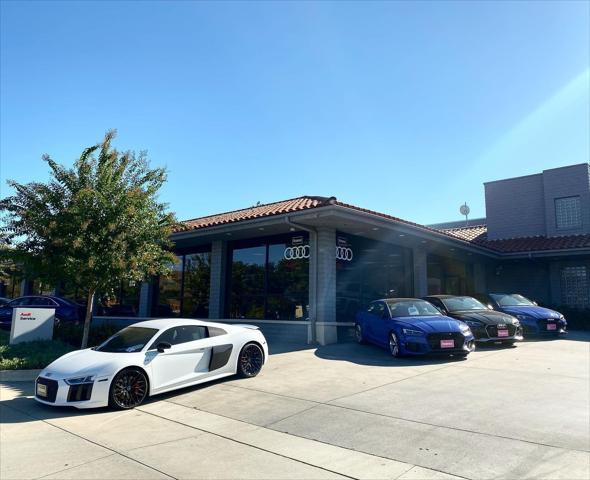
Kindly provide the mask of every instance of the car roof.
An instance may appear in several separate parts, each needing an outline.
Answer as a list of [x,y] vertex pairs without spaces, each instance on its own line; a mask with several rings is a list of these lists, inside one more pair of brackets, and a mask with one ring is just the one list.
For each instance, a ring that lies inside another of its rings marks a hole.
[[413,298],[407,297],[409,298],[385,298],[374,301],[381,301],[391,303],[396,303],[406,301],[424,301],[423,299],[419,298]]
[[131,327],[137,327],[161,329],[184,325],[192,325],[213,326],[228,327],[228,325],[221,324],[202,320],[182,318],[159,318],[139,322],[129,325]]

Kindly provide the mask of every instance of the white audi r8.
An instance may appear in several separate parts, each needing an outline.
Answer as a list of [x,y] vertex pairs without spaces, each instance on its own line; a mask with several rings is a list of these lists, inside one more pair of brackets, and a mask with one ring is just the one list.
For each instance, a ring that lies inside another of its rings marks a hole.
[[243,377],[254,377],[259,373],[268,357],[268,348],[264,336],[257,327],[249,325],[232,325],[185,319],[159,319],[136,323],[121,330],[97,347],[71,352],[57,359],[42,371],[36,379],[35,400],[48,405],[88,408],[108,406],[120,409],[129,409],[139,405],[149,396],[237,374]]

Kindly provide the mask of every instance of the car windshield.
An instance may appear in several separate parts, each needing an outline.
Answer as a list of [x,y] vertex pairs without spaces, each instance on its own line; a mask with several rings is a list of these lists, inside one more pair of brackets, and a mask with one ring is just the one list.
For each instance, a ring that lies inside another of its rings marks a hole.
[[499,306],[535,306],[534,302],[519,294],[489,294]]
[[456,297],[446,298],[442,299],[442,301],[449,312],[461,311],[470,310],[487,310],[487,307],[480,302],[474,298],[465,296],[467,297]]
[[423,316],[441,316],[441,313],[436,308],[426,301],[418,300],[409,300],[405,301],[386,302],[393,318],[400,317]]
[[131,353],[141,351],[143,348],[158,331],[158,329],[139,327],[127,327],[122,330],[108,339],[94,350],[98,351],[114,353]]

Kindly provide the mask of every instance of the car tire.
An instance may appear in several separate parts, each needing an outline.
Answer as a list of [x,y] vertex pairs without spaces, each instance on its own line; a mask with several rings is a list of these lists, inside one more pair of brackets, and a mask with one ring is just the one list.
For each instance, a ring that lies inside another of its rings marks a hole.
[[258,344],[252,342],[245,345],[240,352],[237,361],[237,372],[239,377],[246,378],[251,378],[256,376],[261,370],[264,363],[264,353],[262,349]]
[[360,324],[356,324],[355,327],[355,338],[358,344],[365,344],[365,340],[363,332],[362,327]]
[[144,401],[148,394],[149,386],[148,380],[145,373],[141,369],[130,367],[122,370],[116,374],[111,383],[109,391],[109,406],[114,409],[123,410],[132,409],[138,406]]
[[393,332],[391,332],[389,336],[389,351],[392,357],[397,358],[398,358],[402,356],[400,352],[400,345],[398,336]]

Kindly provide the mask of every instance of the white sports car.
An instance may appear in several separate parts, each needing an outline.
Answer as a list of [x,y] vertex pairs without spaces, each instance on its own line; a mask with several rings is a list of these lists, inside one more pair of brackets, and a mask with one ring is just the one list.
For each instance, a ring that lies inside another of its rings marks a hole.
[[265,338],[257,327],[249,325],[232,325],[185,319],[159,319],[136,323],[121,330],[97,347],[71,352],[57,359],[42,371],[36,379],[35,399],[43,404],[84,408],[109,406],[120,409],[128,409],[140,405],[148,396],[237,374],[243,377],[254,377],[259,373],[268,357],[268,348]]

